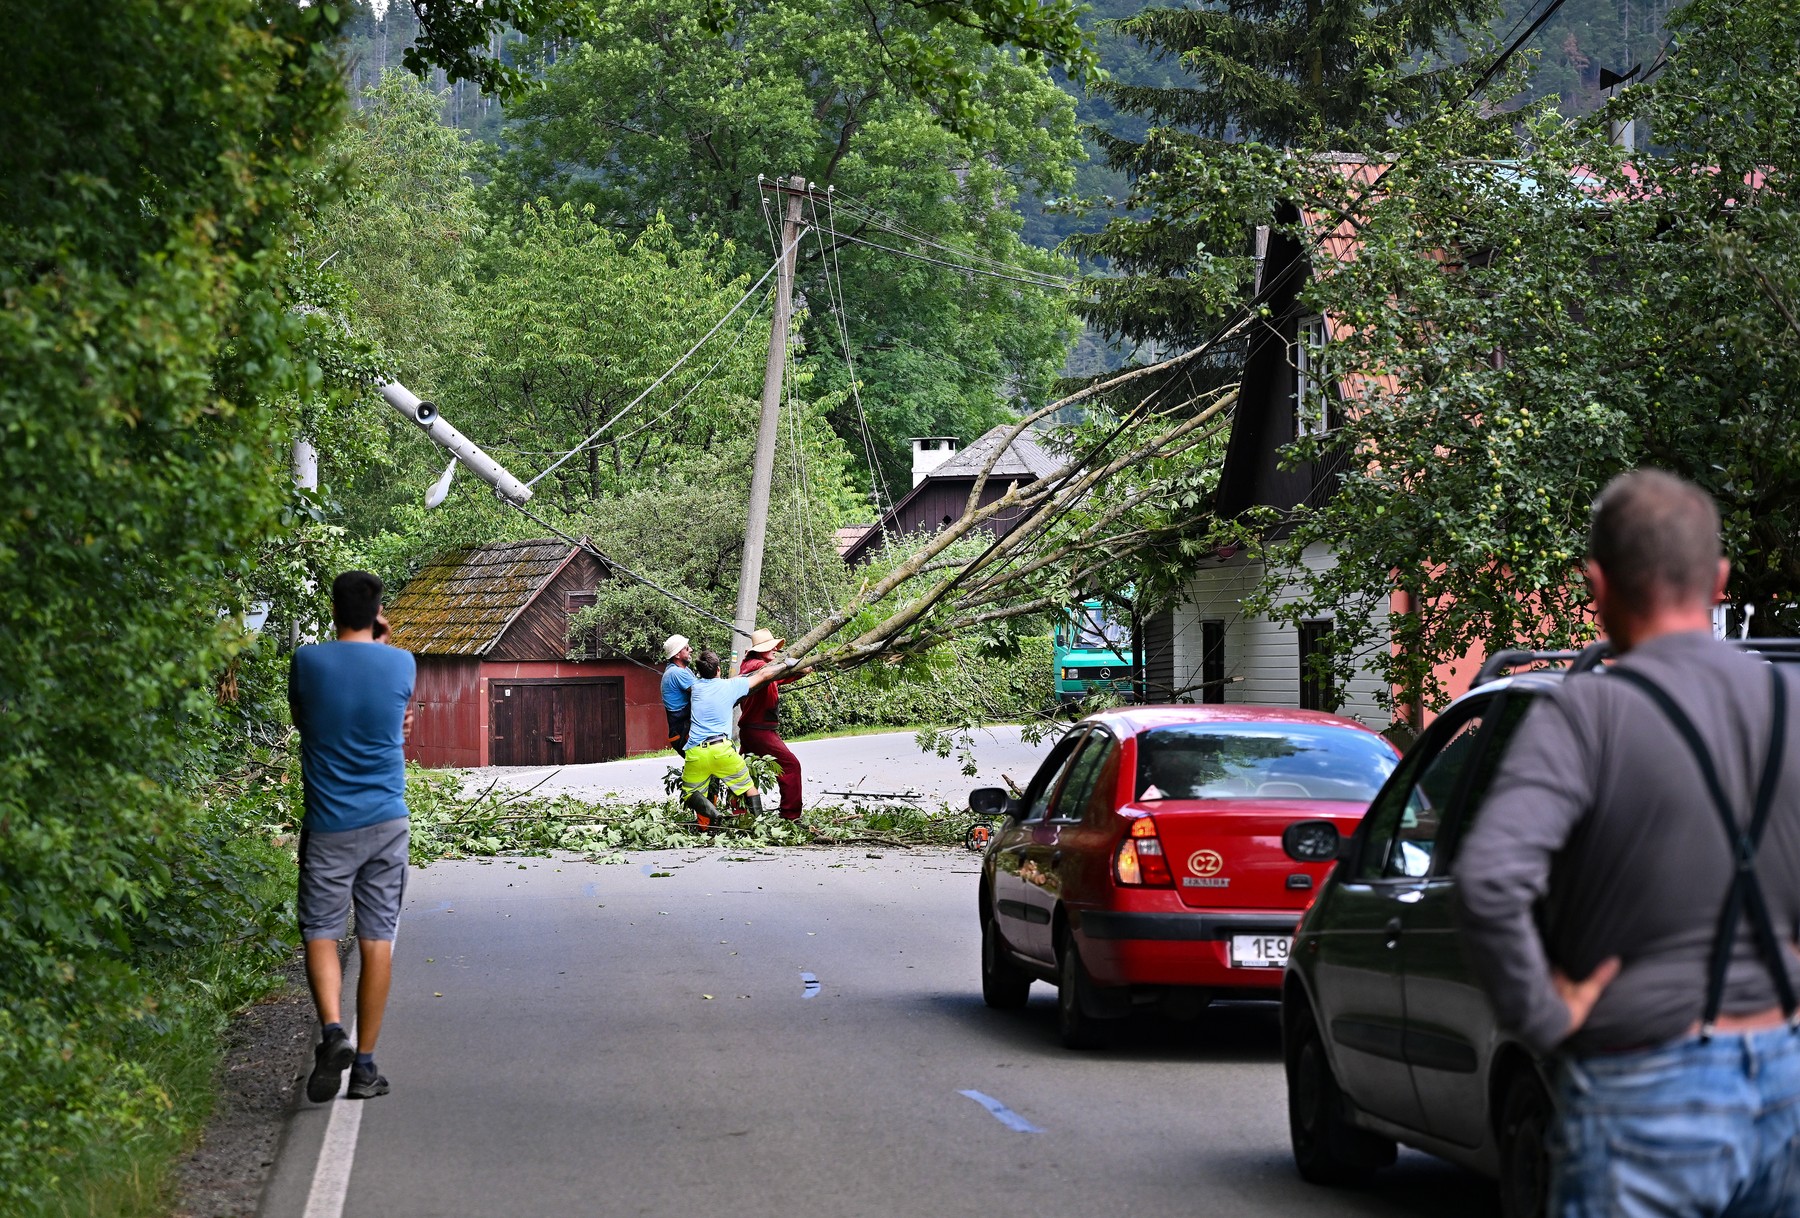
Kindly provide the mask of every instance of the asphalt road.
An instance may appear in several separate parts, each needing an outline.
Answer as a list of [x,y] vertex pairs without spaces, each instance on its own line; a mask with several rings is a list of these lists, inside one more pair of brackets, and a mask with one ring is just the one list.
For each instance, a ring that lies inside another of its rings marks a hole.
[[[1025,1013],[989,1012],[978,997],[974,856],[960,851],[835,850],[748,856],[708,850],[639,855],[630,866],[542,860],[442,863],[412,875],[397,951],[393,999],[378,1058],[394,1092],[362,1103],[342,1209],[308,1203],[332,1106],[303,1105],[293,1118],[262,1212],[269,1218],[458,1218],[619,1215],[839,1218],[852,1215],[1175,1215],[1444,1215],[1479,1218],[1497,1213],[1492,1187],[1466,1173],[1412,1153],[1368,1192],[1328,1192],[1300,1182],[1289,1161],[1274,1010],[1250,1005],[1215,1008],[1195,1023],[1130,1022],[1112,1049],[1076,1055],[1056,1044],[1052,990],[1041,985]],[[963,1091],[977,1091],[1004,1109],[1000,1117]]]
[[[943,759],[919,750],[912,731],[874,733],[801,742],[791,745],[803,768],[805,806],[846,802],[846,796],[830,792],[917,792],[928,809],[942,802],[961,808],[973,786],[1000,786],[1007,774],[1023,787],[1054,740],[1035,745],[1022,742],[1019,727],[1002,725],[978,729],[973,738],[980,769],[974,779],[961,774],[959,756]],[[496,780],[511,789],[535,788],[543,796],[567,793],[590,799],[664,799],[664,774],[680,761],[672,752],[638,759],[560,767],[500,767],[468,772],[469,787],[478,791]]]

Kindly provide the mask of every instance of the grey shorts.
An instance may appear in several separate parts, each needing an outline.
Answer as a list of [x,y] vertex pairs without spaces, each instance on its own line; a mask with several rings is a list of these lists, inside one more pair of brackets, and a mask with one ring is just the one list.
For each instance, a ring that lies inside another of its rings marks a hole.
[[315,832],[302,828],[299,852],[298,921],[303,940],[341,939],[353,901],[356,912],[356,932],[358,939],[394,941],[404,892],[408,860],[409,820],[403,817],[355,829],[336,832]]

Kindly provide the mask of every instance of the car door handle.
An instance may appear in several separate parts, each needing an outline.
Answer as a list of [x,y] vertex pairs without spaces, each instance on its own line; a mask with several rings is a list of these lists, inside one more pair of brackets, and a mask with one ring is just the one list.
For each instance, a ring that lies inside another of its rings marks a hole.
[[1389,920],[1385,927],[1385,946],[1390,949],[1397,946],[1402,932],[1403,926],[1402,920],[1397,916]]

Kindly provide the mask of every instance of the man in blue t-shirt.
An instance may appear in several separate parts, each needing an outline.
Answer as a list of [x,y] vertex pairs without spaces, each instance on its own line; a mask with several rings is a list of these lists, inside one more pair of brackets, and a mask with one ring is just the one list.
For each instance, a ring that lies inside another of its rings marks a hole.
[[749,775],[746,762],[732,742],[732,710],[750,691],[787,670],[787,662],[767,665],[749,677],[720,678],[721,660],[714,652],[706,651],[695,660],[696,681],[691,691],[690,708],[691,721],[684,757],[682,780],[686,805],[695,812],[702,829],[718,825],[720,815],[704,792],[714,777],[720,779],[732,791],[744,797],[747,810],[754,816],[762,813],[761,795]]
[[[387,633],[381,610],[382,582],[370,572],[348,571],[337,577],[331,590],[336,641],[298,647],[290,665],[289,698],[293,721],[300,735],[305,811],[300,835],[298,909],[308,979],[323,1030],[307,1086],[308,1098],[319,1103],[336,1097],[346,1068],[352,1069],[347,1097],[361,1099],[388,1093],[389,1083],[376,1069],[373,1056],[391,980],[392,953],[408,861],[408,809],[405,802],[404,742],[410,730],[415,664],[411,654],[378,641]],[[361,965],[357,999],[357,1044],[341,1023],[342,975],[337,946],[353,903]]]
[[666,640],[663,649],[668,663],[661,681],[661,695],[667,719],[670,747],[685,757],[685,747],[690,725],[690,699],[697,678],[688,666],[692,655],[690,641],[677,633]]

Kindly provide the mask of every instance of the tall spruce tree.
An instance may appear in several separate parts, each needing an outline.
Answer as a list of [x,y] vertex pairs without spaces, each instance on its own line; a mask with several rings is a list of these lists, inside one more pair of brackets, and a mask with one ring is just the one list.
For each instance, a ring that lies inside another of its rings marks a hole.
[[1197,338],[1242,297],[1250,279],[1249,236],[1255,225],[1268,222],[1273,201],[1238,186],[1244,162],[1296,144],[1351,152],[1380,151],[1391,128],[1466,85],[1467,70],[1449,52],[1498,15],[1496,0],[1216,0],[1201,7],[1149,8],[1112,26],[1161,58],[1177,60],[1187,75],[1181,83],[1159,87],[1106,81],[1096,86],[1117,110],[1149,119],[1151,129],[1140,141],[1105,131],[1093,133],[1109,164],[1133,179],[1127,209],[1097,233],[1071,242],[1083,254],[1105,258],[1120,276],[1100,281],[1088,320],[1114,334],[1138,343],[1186,344]]

